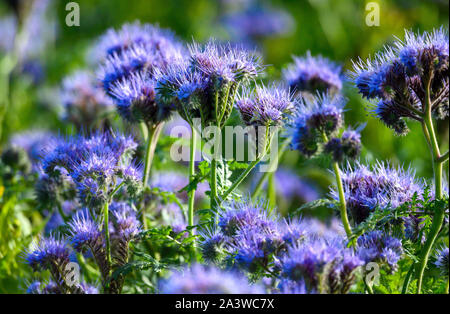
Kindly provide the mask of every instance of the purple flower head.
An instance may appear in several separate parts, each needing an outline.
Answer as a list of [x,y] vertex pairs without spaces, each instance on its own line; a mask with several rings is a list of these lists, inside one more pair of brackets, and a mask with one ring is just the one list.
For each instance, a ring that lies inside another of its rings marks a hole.
[[303,242],[308,235],[308,230],[302,220],[298,219],[294,219],[290,220],[285,220],[280,224],[279,229],[282,234],[282,239],[286,244],[290,246],[294,246]]
[[112,233],[116,236],[128,242],[135,238],[141,231],[140,221],[137,218],[136,213],[127,203],[121,202],[115,202],[110,205],[110,210],[114,217],[113,229]]
[[344,131],[341,137],[336,137],[329,140],[324,147],[324,151],[332,155],[334,161],[338,162],[342,162],[346,158],[353,160],[357,158],[361,150],[361,136],[359,132],[351,129],[347,129],[349,130]]
[[243,268],[250,272],[256,272],[261,266],[266,267],[270,259],[271,254],[277,254],[282,248],[284,243],[281,236],[277,230],[261,229],[254,226],[244,226],[237,234],[231,247],[236,253],[234,258],[238,266]]
[[288,134],[292,139],[291,148],[298,150],[307,157],[311,157],[319,151],[320,146],[324,141],[324,136],[328,136],[338,131],[342,126],[344,122],[344,118],[343,113],[346,100],[341,95],[332,96],[328,94],[319,94],[313,98],[302,98],[302,102],[296,109],[293,120],[288,127]]
[[79,252],[84,252],[89,249],[94,249],[103,246],[103,238],[102,234],[100,230],[100,226],[90,217],[90,215],[81,211],[77,213],[69,224],[71,236],[71,243],[74,249]]
[[157,124],[170,118],[174,108],[167,104],[158,102],[156,98],[156,90],[155,92],[156,83],[150,76],[149,72],[140,72],[131,74],[125,79],[120,81],[111,89],[111,93],[117,101],[117,107],[119,112],[124,119],[132,123],[137,122],[144,121],[148,123]]
[[312,239],[308,242],[290,247],[287,254],[282,259],[281,264],[282,274],[290,280],[297,282],[305,281],[308,290],[332,293],[344,293],[348,292],[355,279],[355,272],[358,267],[362,265],[362,261],[358,257],[354,255],[351,249],[346,248],[343,238],[337,237],[329,239]]
[[[77,186],[81,202],[94,207],[102,205],[118,183],[119,179],[123,179],[129,190],[135,190],[135,181],[140,178],[138,169],[129,161],[131,154],[138,145],[129,137],[109,132],[104,133],[96,133],[88,137],[81,136],[70,138],[63,142],[47,154],[43,161],[43,170],[51,176],[57,167],[64,168]],[[133,176],[136,180],[131,180]]]
[[403,249],[401,241],[384,233],[380,230],[376,230],[363,235],[364,236],[359,237],[357,242],[358,246],[357,253],[360,259],[364,261],[366,264],[370,262],[379,262],[386,263],[392,272],[396,271],[398,262],[403,254]]
[[211,40],[204,45],[200,45],[196,43],[190,44],[191,65],[193,69],[200,72],[214,84],[225,85],[231,81],[241,81],[244,79],[251,79],[256,77],[262,69],[257,56],[239,47],[234,47],[230,44],[221,45]]
[[280,282],[279,286],[278,287],[281,294],[314,294],[318,292],[313,291],[309,291],[304,281],[303,280],[295,281],[284,278]]
[[442,247],[441,249],[436,252],[435,259],[436,257],[435,265],[440,271],[442,276],[446,277],[448,280],[449,274],[449,248],[447,247]]
[[202,255],[203,259],[208,263],[215,263],[219,262],[224,258],[226,253],[225,248],[227,240],[225,236],[216,229],[206,228],[198,233],[202,240],[200,243],[200,248]]
[[41,282],[37,281],[35,281],[30,284],[29,285],[26,291],[27,294],[41,294]]
[[409,118],[420,122],[427,108],[428,97],[432,104],[431,111],[438,118],[443,119],[448,116],[448,93],[449,89],[448,68],[449,62],[448,33],[443,27],[430,33],[415,34],[406,30],[404,41],[398,40],[390,47],[386,47],[383,51],[376,54],[375,58],[371,60],[354,62],[354,70],[350,75],[360,93],[369,100],[373,100],[375,105],[373,112],[381,121],[400,135],[405,135],[409,131],[404,118]]
[[47,238],[41,238],[38,243],[34,243],[31,249],[27,251],[26,256],[26,260],[29,265],[36,271],[40,270],[53,269],[55,266],[64,269],[65,265],[70,261],[69,258],[70,252],[65,241],[53,235],[52,235]]
[[243,92],[236,104],[236,106],[240,113],[243,122],[248,126],[263,126],[267,127],[274,126],[282,126],[287,115],[290,114],[294,107],[292,97],[289,91],[275,85],[270,87],[261,86],[257,86],[254,91],[248,89]]
[[74,124],[79,130],[84,129],[91,129],[96,127],[95,123],[98,119],[112,108],[113,104],[110,98],[106,96],[93,75],[87,71],[77,71],[70,76],[65,78],[62,84],[61,91],[61,96],[64,107],[64,113],[63,118],[68,121]]
[[258,285],[250,285],[245,277],[238,273],[232,272],[228,272],[212,267],[208,267],[197,264],[194,265],[181,271],[174,272],[168,279],[164,280],[160,283],[160,292],[164,294],[240,294],[238,293],[252,294],[265,293],[262,287]]
[[[416,179],[414,173],[409,169],[404,171],[401,167],[396,168],[384,163],[379,162],[371,169],[364,165],[357,163],[354,170],[350,167],[343,171],[342,178],[347,205],[350,212],[357,223],[360,223],[366,219],[374,209],[378,207],[382,209],[391,208],[395,208],[407,202],[412,200],[415,194],[420,197],[423,193],[424,189],[423,184]],[[338,192],[332,187],[331,194],[334,199],[338,200]]]
[[284,77],[292,90],[298,92],[303,92],[305,91],[314,94],[317,92],[330,93],[338,92],[342,89],[341,67],[335,64],[322,56],[312,57],[310,52],[308,51],[305,57],[294,57],[294,63],[284,70]]
[[163,70],[173,63],[177,63],[183,60],[185,53],[183,47],[177,41],[172,33],[154,26],[146,24],[142,25],[138,23],[132,24],[125,24],[119,32],[109,30],[96,49],[106,51],[106,56],[98,75],[106,92],[112,96],[111,88],[119,82],[128,79],[131,74],[139,72],[148,72],[150,78],[153,79],[153,75],[159,70]]
[[275,219],[268,212],[267,208],[262,204],[257,204],[245,201],[241,202],[231,202],[223,205],[223,210],[220,214],[218,225],[223,234],[231,237],[237,235],[240,230],[251,226],[252,228],[259,229],[259,232],[263,232],[270,233],[276,229]]

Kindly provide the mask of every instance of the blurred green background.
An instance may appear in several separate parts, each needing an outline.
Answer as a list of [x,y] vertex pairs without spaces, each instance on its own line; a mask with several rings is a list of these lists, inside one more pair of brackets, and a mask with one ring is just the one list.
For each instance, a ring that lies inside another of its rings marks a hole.
[[[248,0],[115,0],[79,0],[81,19],[79,28],[65,26],[66,4],[70,1],[53,1],[53,13],[58,21],[55,40],[43,56],[46,73],[45,79],[46,86],[34,91],[41,97],[34,97],[28,92],[24,95],[16,95],[24,98],[13,110],[13,116],[5,122],[6,133],[2,138],[3,142],[8,138],[8,134],[33,127],[59,129],[61,125],[54,114],[46,114],[46,102],[51,95],[46,93],[47,86],[58,86],[62,78],[77,68],[86,67],[86,52],[93,41],[107,29],[135,20],[158,24],[162,27],[171,29],[181,38],[188,42],[192,40],[203,41],[213,37],[223,40],[239,41],[235,32],[230,32],[223,22],[225,15],[238,13],[244,9]],[[404,28],[416,31],[429,31],[442,25],[448,29],[448,1],[443,0],[425,1],[414,0],[376,1],[380,8],[380,26],[370,27],[365,24],[367,1],[311,0],[307,1],[289,0],[253,1],[261,5],[286,12],[291,18],[289,29],[270,36],[260,36],[252,41],[251,46],[256,46],[264,57],[269,79],[279,79],[281,70],[291,60],[291,55],[304,55],[309,49],[313,55],[321,54],[343,65],[344,71],[351,70],[351,61],[359,56],[365,58],[382,48],[384,44],[392,42],[396,36],[403,38]],[[362,158],[371,161],[375,159],[386,159],[398,164],[413,164],[420,176],[431,177],[429,155],[418,124],[409,123],[413,132],[403,138],[397,137],[376,119],[368,114],[368,103],[361,99],[349,82],[344,91],[349,100],[346,116],[347,125],[367,124],[363,132],[364,153]],[[439,127],[444,150],[448,145],[448,121],[444,121]],[[0,6],[0,13],[9,10],[7,3],[13,0],[4,0]],[[296,163],[296,157],[287,156],[286,163]]]
[[[281,71],[291,60],[292,55],[304,55],[309,49],[313,55],[321,54],[341,64],[345,72],[351,69],[351,61],[358,57],[367,58],[397,37],[402,38],[405,29],[422,32],[443,26],[448,29],[448,0],[422,1],[416,0],[374,1],[380,6],[380,26],[370,27],[366,25],[366,4],[371,1],[347,0],[311,0],[307,1],[289,0],[258,1],[242,0],[77,0],[81,10],[80,27],[69,27],[65,25],[67,1],[53,0],[49,18],[56,21],[51,36],[50,46],[37,56],[43,69],[39,69],[40,79],[36,81],[19,75],[20,79],[14,79],[10,107],[2,126],[3,132],[0,136],[0,150],[12,134],[31,129],[49,129],[61,134],[70,131],[58,116],[58,101],[57,92],[63,78],[75,70],[85,67],[95,72],[96,66],[89,65],[88,51],[94,41],[110,27],[120,27],[123,23],[138,20],[144,23],[154,23],[173,30],[184,41],[206,41],[209,37],[236,42],[244,40],[248,46],[258,48],[268,66],[264,80],[280,80]],[[369,114],[369,103],[363,100],[351,83],[345,83],[344,94],[349,100],[346,113],[347,125],[357,126],[366,124],[362,134],[364,149],[361,158],[372,164],[376,159],[386,160],[396,165],[412,166],[420,177],[432,178],[431,159],[418,123],[409,123],[412,132],[402,138],[396,136],[378,120]],[[42,225],[41,218],[34,212],[22,212],[22,207],[30,209],[34,205],[23,206],[16,209],[14,221],[3,219],[9,227],[2,229],[10,235],[10,242],[0,239],[4,249],[8,251],[4,261],[0,259],[0,292],[20,292],[25,284],[23,278],[29,278],[22,262],[18,257],[34,236],[40,232]],[[296,152],[288,152],[283,161],[283,167],[287,167],[319,188],[319,194],[325,195],[333,179],[321,160],[303,161]],[[278,13],[278,17],[264,16],[263,21],[271,21],[272,29],[269,33],[244,36],[247,29],[242,27],[243,21],[238,15],[248,9],[249,2]],[[443,152],[448,149],[448,120],[439,122],[438,128]],[[12,12],[17,0],[0,0],[0,18]],[[31,49],[42,38],[31,38]],[[2,210],[2,215],[8,212],[6,203]],[[155,164],[161,168],[162,161]],[[230,26],[224,21],[232,21]],[[445,170],[448,175],[448,162]],[[11,200],[11,213],[14,204]],[[299,206],[298,202],[291,206]]]

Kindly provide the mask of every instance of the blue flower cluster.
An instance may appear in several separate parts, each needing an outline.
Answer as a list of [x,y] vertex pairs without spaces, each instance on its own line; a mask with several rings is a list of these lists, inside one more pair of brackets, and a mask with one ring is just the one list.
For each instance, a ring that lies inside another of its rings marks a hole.
[[[396,168],[387,164],[379,162],[372,168],[356,162],[354,169],[349,166],[347,170],[343,171],[342,178],[347,206],[355,222],[360,223],[366,219],[376,208],[384,209],[391,208],[395,208],[407,202],[412,201],[414,196],[421,197],[424,190],[424,185],[415,176],[411,169],[404,170],[400,167]],[[332,187],[331,192],[332,197],[337,200],[339,199],[338,191]]]
[[[438,118],[443,119],[449,115],[448,101],[449,91],[449,80],[448,76],[449,62],[449,41],[447,32],[442,28],[429,33],[417,34],[407,31],[404,41],[397,41],[390,47],[386,47],[384,51],[377,54],[375,58],[365,62],[360,60],[354,63],[354,71],[351,76],[360,93],[368,99],[376,102],[374,113],[379,119],[398,134],[403,135],[409,131],[404,118],[409,118],[421,122],[428,109]],[[429,93],[424,91],[430,89]]]
[[137,22],[130,24],[124,24],[120,30],[110,30],[100,39],[96,51],[103,64],[98,75],[107,94],[111,96],[116,103],[119,112],[124,119],[131,122],[138,122],[142,121],[155,125],[170,118],[173,109],[171,105],[157,101],[155,89],[156,85],[155,74],[160,71],[165,69],[171,64],[182,62],[185,57],[185,52],[181,44],[175,39],[174,35],[170,32],[148,24],[141,24]]
[[110,200],[111,195],[119,185],[125,185],[130,196],[134,196],[140,191],[141,173],[141,167],[130,161],[131,155],[137,146],[136,142],[131,137],[109,132],[104,133],[97,133],[87,137],[80,136],[66,139],[68,141],[63,141],[47,154],[43,160],[43,168],[46,173],[51,176],[60,175],[65,175],[58,169],[63,168],[76,185],[80,202],[92,208],[98,208]]

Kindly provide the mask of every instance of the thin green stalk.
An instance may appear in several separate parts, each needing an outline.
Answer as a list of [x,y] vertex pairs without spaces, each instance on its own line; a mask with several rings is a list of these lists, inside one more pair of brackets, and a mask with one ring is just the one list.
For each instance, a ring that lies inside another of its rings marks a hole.
[[447,279],[447,281],[445,291],[444,293],[447,294],[449,294],[449,279]]
[[246,169],[238,178],[232,185],[222,196],[222,200],[226,200],[229,195],[237,188],[248,175],[255,166],[259,163],[262,158],[263,157],[259,157],[249,165]]
[[[220,134],[215,134],[214,145],[211,163],[210,180],[210,206],[212,210],[215,210],[217,206],[218,195],[217,186],[217,158],[221,157],[220,153],[219,155],[221,139],[222,139],[220,132],[218,133]],[[216,128],[220,130],[219,126]]]
[[345,196],[341,177],[340,173],[340,169],[338,164],[337,162],[333,162],[333,169],[335,174],[337,187],[338,188],[340,203],[340,213],[342,222],[348,239],[350,239],[352,234],[352,229],[351,229],[347,213]]
[[274,172],[271,172],[268,179],[267,197],[269,204],[269,206],[273,208],[274,207],[276,206],[276,188],[275,177]]
[[402,289],[402,294],[406,294],[408,292],[408,288],[411,281],[412,276],[413,276],[416,265],[414,262],[413,263],[408,271],[408,272],[405,278]]
[[[424,124],[425,124],[424,132],[430,147],[432,154],[432,160],[434,176],[435,190],[435,199],[442,199],[442,180],[443,162],[439,161],[441,156],[437,139],[433,124],[431,110],[430,87],[431,79],[427,83],[425,102],[426,100],[425,109]],[[420,260],[418,267],[418,273],[417,294],[421,294],[424,273],[427,265],[432,248],[442,227],[444,220],[445,208],[438,208],[433,217],[431,228],[421,253]],[[427,130],[429,134],[426,134],[425,130]]]
[[145,187],[147,186],[151,167],[155,151],[157,142],[159,138],[160,133],[164,123],[160,123],[156,125],[151,125],[145,124],[148,132],[147,143],[145,157],[144,169],[143,182],[143,186]]
[[[194,178],[195,176],[195,159],[196,139],[197,141],[195,130],[191,125],[191,132],[190,149],[189,172],[189,179],[191,183]],[[188,219],[188,224],[191,228],[194,224],[194,215],[195,193],[195,188],[193,188],[189,193]],[[192,233],[192,229],[190,232]]]
[[[261,177],[259,180],[252,193],[252,198],[256,198],[258,196],[262,189],[271,172],[265,172]],[[275,165],[275,163],[278,163],[282,158],[287,150],[288,146],[289,146],[290,142],[289,140],[285,140],[280,148],[278,152],[278,157],[277,159],[272,161],[270,168],[272,170]]]
[[[336,180],[337,189],[338,189],[339,198],[340,202],[339,203],[341,219],[348,239],[350,239],[352,235],[352,229],[351,229],[347,213],[346,200],[340,172],[339,164],[337,162],[333,162],[332,165]],[[327,143],[328,142],[328,138],[326,134],[322,132],[322,136],[325,143]]]
[[110,269],[112,264],[111,251],[110,237],[109,228],[109,202],[106,202],[104,206],[103,213],[104,226],[104,230],[106,246],[106,256],[109,267]]

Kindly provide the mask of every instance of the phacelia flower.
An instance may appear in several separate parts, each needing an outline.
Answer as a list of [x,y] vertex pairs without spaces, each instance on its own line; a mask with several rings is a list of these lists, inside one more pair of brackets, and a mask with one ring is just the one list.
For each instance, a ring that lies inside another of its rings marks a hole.
[[64,240],[54,236],[51,236],[47,238],[42,238],[39,242],[34,244],[32,248],[28,251],[25,258],[28,264],[36,271],[49,269],[49,270],[58,272],[57,268],[61,269],[65,269],[64,268],[70,260],[69,258],[70,254],[67,244]]
[[283,258],[281,262],[282,275],[292,281],[298,282],[304,280],[308,289],[325,293],[344,293],[348,292],[355,279],[355,272],[357,268],[363,264],[361,260],[353,254],[351,249],[346,248],[344,240],[336,236],[334,239],[313,239],[302,244],[290,247],[287,254]]
[[238,273],[232,272],[228,272],[212,267],[207,267],[197,264],[195,264],[189,268],[173,273],[168,279],[164,280],[160,283],[160,293],[167,294],[241,294],[259,294],[264,293],[263,288],[255,284],[250,286],[246,277]]
[[220,213],[218,225],[222,233],[227,236],[233,236],[237,235],[240,229],[248,227],[258,228],[260,232],[270,231],[276,230],[276,226],[275,219],[269,214],[267,208],[262,204],[258,204],[244,201],[242,202],[231,202],[223,205],[224,211]]
[[71,237],[71,244],[76,251],[80,252],[84,252],[88,249],[94,250],[104,245],[103,240],[102,234],[100,230],[100,226],[87,214],[82,211],[79,211],[72,220],[72,221],[68,223],[70,229]]
[[98,75],[106,92],[112,96],[111,92],[111,88],[121,80],[126,80],[131,74],[141,72],[148,72],[151,79],[156,71],[164,69],[170,64],[180,62],[184,57],[184,49],[171,32],[148,24],[141,24],[137,22],[132,24],[124,24],[121,29],[117,31],[110,29],[102,38],[96,49],[99,55],[104,55],[103,63]]
[[63,81],[61,89],[61,96],[64,107],[63,119],[67,120],[75,125],[79,131],[84,130],[91,130],[102,126],[98,123],[104,121],[103,116],[112,109],[113,104],[111,100],[105,93],[93,75],[87,71],[78,71],[67,77]]
[[275,86],[269,87],[259,86],[254,90],[245,90],[240,97],[236,104],[236,106],[240,113],[242,121],[248,126],[262,126],[266,127],[275,126],[282,126],[287,115],[291,113],[294,107],[293,101],[289,91]]
[[195,119],[201,119],[202,126],[214,125],[223,126],[230,116],[233,106],[235,96],[240,85],[247,85],[248,81],[255,78],[262,69],[258,57],[244,49],[227,45],[221,45],[212,40],[203,46],[195,43],[190,46],[190,57],[188,61],[176,64],[158,75],[157,89],[159,97],[164,101],[175,104],[181,117],[193,125]]
[[[344,192],[348,209],[356,223],[360,223],[366,219],[377,207],[381,209],[392,208],[396,208],[404,203],[412,200],[415,194],[419,197],[423,194],[424,189],[423,185],[415,178],[414,173],[410,170],[404,170],[400,167],[396,168],[379,162],[371,169],[364,165],[357,163],[354,170],[350,167],[342,172],[342,180],[344,188]],[[334,199],[339,200],[338,191],[332,188],[331,194]]]
[[358,255],[366,264],[372,262],[378,262],[385,263],[389,268],[391,272],[396,271],[398,262],[401,258],[403,254],[403,249],[401,241],[398,239],[388,235],[379,230],[375,230],[364,235],[358,238],[357,245],[358,245],[357,252]]
[[336,137],[331,139],[325,144],[324,151],[332,156],[333,160],[337,162],[342,162],[346,158],[353,160],[357,158],[361,150],[361,136],[359,132],[354,130],[349,129],[344,131],[341,137]]
[[437,252],[436,251],[435,259],[436,257],[435,265],[440,271],[442,275],[443,276],[447,278],[449,277],[449,249],[448,247],[444,247]]
[[449,85],[448,71],[449,61],[449,47],[448,32],[441,28],[430,33],[415,34],[406,30],[404,41],[397,40],[391,47],[386,47],[384,51],[377,54],[373,60],[369,59],[365,62],[361,60],[354,63],[354,71],[351,76],[360,93],[368,99],[374,101],[375,105],[374,113],[381,121],[400,135],[404,135],[409,131],[404,118],[409,118],[421,122],[426,111],[428,101],[430,101],[431,110],[434,115],[442,119],[448,116],[449,111],[448,107]]
[[302,102],[296,109],[293,119],[288,128],[288,133],[292,140],[291,145],[292,148],[299,151],[306,157],[310,157],[317,153],[327,137],[333,134],[341,128],[344,122],[343,110],[345,103],[345,99],[339,95],[333,96],[327,94],[323,94],[312,98],[302,98]]
[[136,188],[136,182],[140,181],[140,171],[139,167],[135,167],[130,161],[130,155],[135,149],[137,145],[132,138],[118,134],[108,132],[106,133],[97,133],[87,137],[80,136],[67,139],[47,154],[43,160],[43,168],[46,173],[54,176],[58,167],[63,168],[72,179],[77,187],[79,199],[81,203],[92,207],[102,206],[116,186],[122,180],[126,186],[128,192],[139,192]]
[[321,56],[313,57],[309,51],[305,57],[294,57],[294,63],[288,66],[284,71],[284,78],[290,87],[290,89],[296,92],[307,92],[314,94],[318,92],[327,93],[335,93],[340,91],[342,87],[341,66],[338,65]]
[[226,253],[225,249],[226,243],[226,239],[224,235],[217,230],[213,229],[208,229],[200,231],[199,234],[202,239],[199,245],[200,246],[200,250],[202,254],[203,259],[208,263],[218,263],[224,258]]
[[157,102],[155,88],[156,82],[153,80],[148,72],[137,72],[129,75],[129,77],[119,82],[111,89],[111,93],[117,101],[117,105],[118,111],[124,119],[130,122],[139,122],[143,121],[155,125],[170,118],[174,108],[169,104]]

